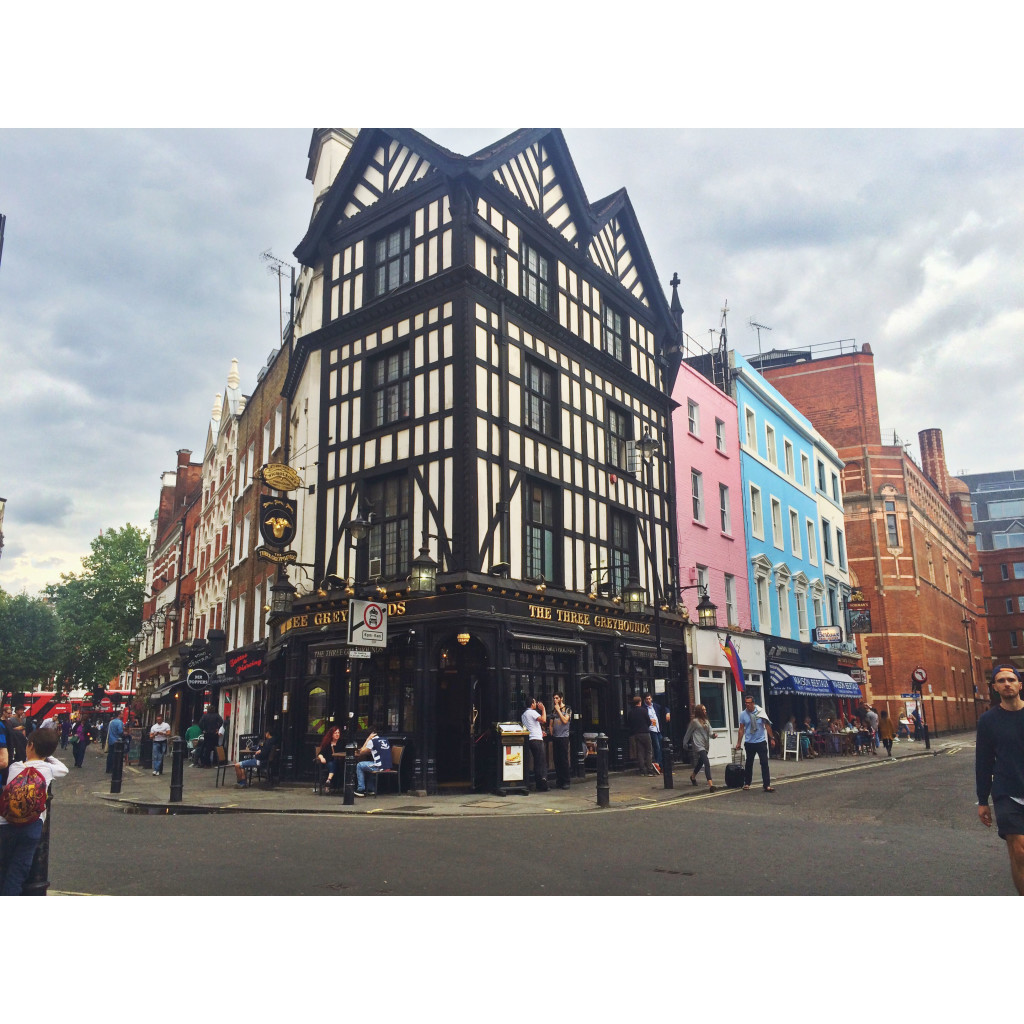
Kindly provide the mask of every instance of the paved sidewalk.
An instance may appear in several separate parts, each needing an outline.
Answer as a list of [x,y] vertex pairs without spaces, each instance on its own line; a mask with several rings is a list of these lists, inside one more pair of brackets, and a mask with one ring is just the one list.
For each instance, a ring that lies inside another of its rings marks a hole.
[[[268,813],[385,814],[389,816],[501,816],[598,811],[595,773],[575,782],[569,790],[552,789],[545,793],[503,797],[487,793],[442,793],[432,796],[389,793],[357,800],[347,807],[340,793],[324,796],[313,793],[311,783],[283,783],[270,790],[257,786],[240,790],[229,776],[226,786],[215,787],[215,771],[185,767],[182,802],[170,804],[170,767],[169,758],[163,775],[155,778],[150,771],[134,766],[125,767],[121,794],[109,794],[109,777],[102,773],[102,757],[97,744],[95,760],[90,749],[86,779],[94,775],[93,760],[100,770],[92,796],[122,806],[127,813]],[[665,789],[663,777],[640,777],[634,772],[611,772],[609,786],[610,810],[636,809],[678,800],[727,797],[741,790],[727,790],[724,784],[724,764],[711,770],[718,791],[711,795],[702,776],[696,788],[689,783],[689,765],[677,765],[672,789]],[[880,747],[878,755],[823,757],[797,761],[772,757],[771,766],[773,785],[848,770],[882,770],[893,765]],[[958,746],[974,745],[974,732],[947,734],[932,740],[930,752],[925,750],[923,742],[903,741],[894,746],[895,763],[909,757],[930,756]],[[753,788],[760,794],[760,767],[755,764]]]

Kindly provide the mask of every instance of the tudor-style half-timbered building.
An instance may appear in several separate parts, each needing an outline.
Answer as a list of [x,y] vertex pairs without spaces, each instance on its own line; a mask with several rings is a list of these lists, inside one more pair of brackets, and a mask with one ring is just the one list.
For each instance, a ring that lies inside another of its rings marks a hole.
[[[296,303],[296,339],[284,392],[291,411],[291,465],[299,473],[298,564],[288,571],[298,594],[289,615],[274,616],[271,643],[284,743],[302,765],[328,722],[339,723],[359,739],[371,727],[408,737],[403,783],[429,793],[439,786],[493,788],[496,780],[495,722],[518,721],[531,694],[551,705],[552,692],[562,691],[573,712],[573,768],[582,775],[592,734],[608,734],[614,763],[629,757],[623,716],[633,693],[654,692],[678,713],[686,709],[685,654],[676,598],[677,573],[672,478],[671,390],[679,359],[680,325],[668,307],[625,190],[590,204],[559,130],[521,130],[470,157],[457,156],[410,129],[363,129],[354,137],[329,187],[315,169],[318,148],[338,154],[336,129],[313,133],[310,178],[321,184],[309,230],[294,253],[302,266]],[[388,603],[387,646],[364,657],[346,647],[350,597]],[[433,584],[419,582],[424,568],[437,567]]]

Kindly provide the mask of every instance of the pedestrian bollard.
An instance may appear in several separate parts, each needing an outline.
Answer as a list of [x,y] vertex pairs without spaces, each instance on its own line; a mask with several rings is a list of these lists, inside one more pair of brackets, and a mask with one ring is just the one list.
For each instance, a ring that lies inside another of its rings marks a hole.
[[52,817],[51,809],[52,801],[52,786],[47,790],[46,811],[46,817],[42,825],[40,840],[36,850],[30,872],[22,887],[21,896],[46,896],[49,887],[48,868],[50,832]]
[[610,806],[609,773],[609,756],[608,737],[601,732],[597,738],[597,806],[606,808]]
[[183,793],[184,742],[180,736],[172,738],[172,761],[169,802],[181,802]]
[[662,738],[662,770],[665,789],[674,789],[673,768],[673,749],[671,741],[667,735]]
[[344,791],[343,804],[347,806],[354,804],[355,777],[355,761],[357,748],[355,742],[351,742],[346,745],[346,755],[344,773]]
[[123,769],[123,763],[124,745],[123,740],[118,740],[112,745],[113,755],[113,768],[111,778],[111,783],[110,794],[116,794],[121,792]]

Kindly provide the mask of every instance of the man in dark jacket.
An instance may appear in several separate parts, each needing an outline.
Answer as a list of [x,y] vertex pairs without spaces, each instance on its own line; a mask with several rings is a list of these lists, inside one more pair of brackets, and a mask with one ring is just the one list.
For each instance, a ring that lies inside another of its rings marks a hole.
[[976,746],[976,783],[979,819],[987,828],[992,826],[992,813],[988,801],[992,795],[999,837],[1006,841],[1011,865],[1011,874],[1019,895],[1024,895],[1024,702],[1021,698],[1022,684],[1019,671],[1011,664],[995,665],[992,685],[1000,700],[999,705],[985,712],[978,720]]
[[202,767],[207,768],[215,761],[218,742],[218,733],[223,723],[223,719],[216,709],[216,704],[211,704],[209,710],[201,717],[199,725],[203,732],[203,763]]
[[650,729],[651,720],[640,695],[632,698],[632,706],[627,716],[627,725],[631,738],[635,745],[636,758],[640,775],[654,775],[651,734]]

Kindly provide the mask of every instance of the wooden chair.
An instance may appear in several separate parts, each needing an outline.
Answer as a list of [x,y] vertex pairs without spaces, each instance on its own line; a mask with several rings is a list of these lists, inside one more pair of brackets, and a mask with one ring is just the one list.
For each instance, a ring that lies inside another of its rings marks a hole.
[[397,787],[396,792],[401,795],[401,762],[405,746],[398,744],[391,745],[392,765],[391,769],[383,769],[372,774],[375,780],[374,795],[379,794],[379,787],[383,778],[393,778],[396,782]]
[[237,763],[228,759],[224,746],[218,746],[216,749],[216,769],[215,788],[223,785],[227,771],[234,769]]

